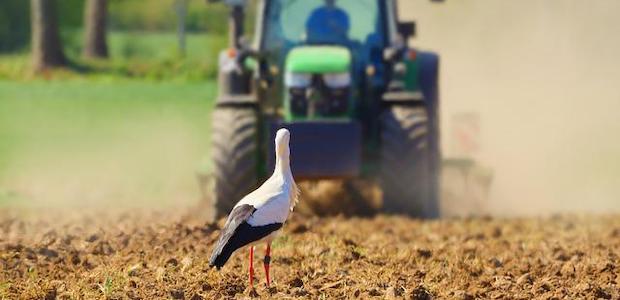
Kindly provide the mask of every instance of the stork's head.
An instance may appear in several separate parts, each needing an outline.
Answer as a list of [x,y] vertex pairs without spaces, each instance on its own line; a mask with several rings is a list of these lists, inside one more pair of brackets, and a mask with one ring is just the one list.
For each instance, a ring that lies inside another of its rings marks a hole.
[[281,158],[284,157],[288,158],[290,154],[289,144],[290,138],[290,133],[287,129],[283,128],[278,130],[276,134],[275,141],[276,155]]

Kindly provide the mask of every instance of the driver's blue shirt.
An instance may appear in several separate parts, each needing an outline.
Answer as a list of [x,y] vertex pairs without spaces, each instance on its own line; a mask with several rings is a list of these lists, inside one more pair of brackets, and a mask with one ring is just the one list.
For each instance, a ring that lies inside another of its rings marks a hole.
[[335,7],[331,8],[327,7],[321,7],[314,10],[307,21],[306,25],[307,33],[307,42],[330,43],[342,43],[346,42],[350,25],[347,13],[342,9]]

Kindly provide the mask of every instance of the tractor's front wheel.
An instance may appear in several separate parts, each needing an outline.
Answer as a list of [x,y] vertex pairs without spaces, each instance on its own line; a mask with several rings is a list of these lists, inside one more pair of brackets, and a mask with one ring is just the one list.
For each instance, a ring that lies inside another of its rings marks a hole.
[[433,171],[431,162],[432,158],[430,142],[429,118],[425,108],[420,106],[394,105],[384,111],[381,117],[381,182],[383,193],[384,211],[391,213],[404,214],[427,218],[439,217],[438,200],[432,190],[432,183],[433,177],[438,175]]
[[229,213],[237,201],[250,192],[257,184],[258,119],[256,109],[252,107],[216,107],[213,113],[212,159],[214,164],[213,175],[214,204],[216,212],[216,217],[222,217]]

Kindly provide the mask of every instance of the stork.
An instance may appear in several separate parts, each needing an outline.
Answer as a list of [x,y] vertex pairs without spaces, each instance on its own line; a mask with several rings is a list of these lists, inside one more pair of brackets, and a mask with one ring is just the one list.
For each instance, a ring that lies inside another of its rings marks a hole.
[[269,276],[271,243],[284,224],[297,202],[299,193],[290,169],[290,151],[289,147],[290,133],[287,129],[281,129],[276,132],[275,143],[276,162],[273,174],[257,189],[241,199],[234,207],[230,213],[217,241],[209,262],[210,266],[219,269],[225,264],[236,250],[245,246],[249,246],[249,281],[252,288],[254,271],[253,265],[254,245],[265,241],[266,247],[264,261],[264,267],[267,287],[270,287],[270,274]]

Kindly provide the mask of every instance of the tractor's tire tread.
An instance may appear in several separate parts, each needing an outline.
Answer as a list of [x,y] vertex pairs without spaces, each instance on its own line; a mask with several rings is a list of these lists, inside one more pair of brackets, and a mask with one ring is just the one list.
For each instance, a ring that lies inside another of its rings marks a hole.
[[256,108],[251,107],[217,107],[213,113],[212,157],[214,164],[213,176],[214,182],[214,201],[216,212],[216,216],[220,217],[228,214],[236,202],[257,186],[258,121]]
[[437,205],[431,191],[431,177],[436,175],[430,169],[431,153],[429,147],[428,115],[424,107],[397,105],[393,105],[385,110],[381,117],[381,168],[380,175],[384,198],[384,209],[391,213],[398,213],[430,218],[438,216]]

